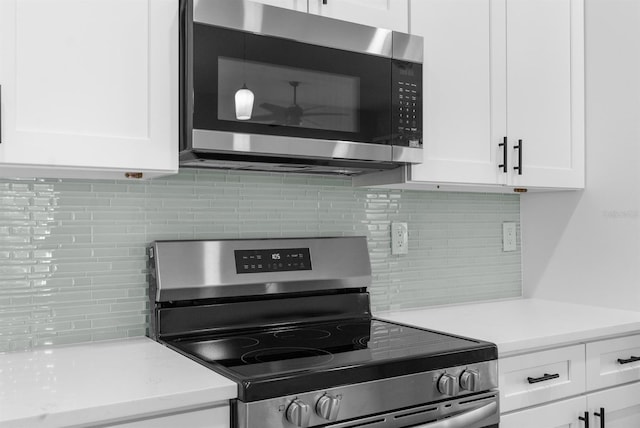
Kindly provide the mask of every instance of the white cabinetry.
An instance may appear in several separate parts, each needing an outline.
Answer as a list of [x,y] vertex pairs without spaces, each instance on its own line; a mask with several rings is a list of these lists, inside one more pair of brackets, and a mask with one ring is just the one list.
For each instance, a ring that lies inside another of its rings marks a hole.
[[408,32],[409,19],[408,0],[284,0],[251,0],[249,1],[306,12],[314,14],[375,27],[384,28],[402,32]]
[[581,428],[583,423],[579,418],[584,416],[587,400],[583,397],[577,397],[575,398],[547,405],[502,416],[500,420],[500,428]]
[[358,23],[371,26],[389,29],[402,32],[408,32],[409,15],[408,4],[408,0],[308,0],[309,12],[315,14]]
[[503,174],[498,166],[502,161],[502,152],[498,146],[506,135],[506,69],[505,65],[506,39],[504,28],[496,32],[495,28],[504,27],[505,2],[492,0],[411,0],[411,32],[424,37],[423,97],[424,119],[424,157],[423,164],[413,167],[411,177],[414,181],[489,184],[507,184],[507,174]]
[[150,177],[177,172],[178,162],[178,0],[68,0],[62,1],[40,0],[1,0],[0,5],[0,83],[2,91],[1,114],[0,175],[5,176],[35,176],[101,178]]
[[[640,426],[640,351],[640,334],[618,338],[602,340],[549,350],[502,358],[499,362],[499,373],[501,400],[501,411],[506,414],[501,416],[500,428],[547,428],[588,426],[581,421],[588,417],[591,426],[605,426],[609,428],[628,428]],[[607,425],[600,425],[604,416]],[[535,382],[545,376],[546,380]]]
[[308,11],[308,7],[307,0],[249,0],[255,3],[260,3],[269,5],[279,7],[295,10],[306,12]]
[[610,389],[587,395],[587,401],[588,409],[592,419],[591,427],[601,427],[602,415],[604,412],[605,424],[606,428],[631,428],[640,427],[640,383],[635,383]]
[[406,184],[435,183],[492,186],[535,188],[583,188],[584,182],[584,0],[411,0],[410,31],[424,37],[424,163],[411,167]]
[[542,403],[548,401],[582,393],[585,389],[585,372],[584,345],[575,345],[575,346],[531,353],[523,355],[501,359],[499,365],[499,387],[501,398],[501,411],[505,412]]

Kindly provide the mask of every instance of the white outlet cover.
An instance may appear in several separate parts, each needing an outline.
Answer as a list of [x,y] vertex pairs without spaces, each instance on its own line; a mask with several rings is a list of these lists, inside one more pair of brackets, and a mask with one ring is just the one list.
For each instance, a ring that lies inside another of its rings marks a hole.
[[399,255],[408,254],[408,224],[405,222],[392,222],[391,227],[391,249],[393,255]]
[[505,252],[516,251],[517,247],[517,224],[514,222],[504,222],[503,225],[503,251]]

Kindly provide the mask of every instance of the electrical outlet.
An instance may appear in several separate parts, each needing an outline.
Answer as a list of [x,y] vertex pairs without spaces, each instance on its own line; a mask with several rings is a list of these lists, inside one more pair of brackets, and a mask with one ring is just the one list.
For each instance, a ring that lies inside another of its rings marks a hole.
[[514,222],[504,222],[503,225],[503,251],[506,252],[512,251],[516,251],[517,247],[516,244],[517,240],[516,233],[516,228],[517,224]]
[[392,222],[391,227],[391,240],[392,254],[395,255],[408,254],[408,226],[406,222]]

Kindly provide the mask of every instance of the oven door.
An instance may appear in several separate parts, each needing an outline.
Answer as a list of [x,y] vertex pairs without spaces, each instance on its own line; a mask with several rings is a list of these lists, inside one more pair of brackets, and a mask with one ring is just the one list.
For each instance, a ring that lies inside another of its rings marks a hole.
[[358,419],[347,422],[328,425],[324,428],[353,428],[357,427],[376,428],[403,428],[407,427],[416,428],[497,428],[499,424],[499,395],[497,391],[452,400],[419,406]]

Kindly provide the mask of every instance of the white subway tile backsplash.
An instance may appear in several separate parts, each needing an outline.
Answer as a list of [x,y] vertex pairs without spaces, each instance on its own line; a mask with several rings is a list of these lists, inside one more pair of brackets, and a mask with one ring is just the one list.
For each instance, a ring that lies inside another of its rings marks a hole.
[[[186,170],[175,176],[146,182],[58,180],[0,180],[0,351],[26,350],[36,347],[145,335],[147,316],[147,246],[155,239],[218,239],[278,237],[367,235],[372,263],[373,281],[370,291],[374,310],[397,309],[520,296],[521,292],[520,246],[516,252],[502,253],[501,246],[502,221],[519,222],[519,197],[514,195],[425,192],[353,188],[348,180],[330,177],[196,170]],[[390,221],[401,221],[409,223],[409,255],[390,255]]]

